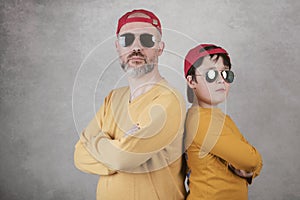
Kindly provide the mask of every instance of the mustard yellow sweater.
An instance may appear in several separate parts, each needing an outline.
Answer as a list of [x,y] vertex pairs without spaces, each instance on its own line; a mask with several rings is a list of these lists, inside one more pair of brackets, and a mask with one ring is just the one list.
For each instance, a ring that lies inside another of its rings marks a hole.
[[104,103],[93,119],[82,133],[80,139],[75,147],[74,160],[76,167],[82,171],[89,173],[101,175],[99,179],[97,190],[97,199],[102,200],[116,200],[120,199],[129,200],[157,200],[179,200],[184,199],[185,193],[183,182],[184,176],[181,171],[182,163],[182,144],[185,114],[185,105],[182,96],[168,85],[166,81],[162,81],[153,86],[151,90],[130,102],[130,91],[128,87],[125,87],[114,90],[106,97]]
[[[262,160],[258,151],[247,142],[229,116],[224,114],[220,109],[214,108],[213,109],[197,107],[191,107],[188,112],[186,123],[187,134],[186,138],[187,154],[187,161],[190,172],[190,193],[187,199],[192,200],[244,200],[248,199],[248,186],[247,180],[236,175],[228,169],[228,162],[235,167],[235,168],[253,172],[253,176],[252,178],[258,175],[262,167]],[[248,181],[251,182],[251,177]]]

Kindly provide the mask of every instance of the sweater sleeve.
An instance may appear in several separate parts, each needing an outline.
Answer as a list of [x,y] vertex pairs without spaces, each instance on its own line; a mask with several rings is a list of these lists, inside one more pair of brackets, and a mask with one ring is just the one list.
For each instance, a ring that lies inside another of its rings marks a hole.
[[[137,130],[134,134],[130,134],[119,139],[111,139],[100,134],[90,140],[88,148],[92,151],[96,159],[100,161],[111,169],[120,170],[128,170],[136,168],[151,159],[163,154],[164,149],[183,135],[183,127],[185,112],[185,107],[182,99],[174,95],[163,95],[156,99],[152,102],[150,108],[140,115],[149,117],[148,123],[140,124],[139,130]],[[169,148],[174,152],[168,152],[168,155],[181,155],[182,150],[180,146],[173,148]],[[159,156],[159,158],[166,159],[166,156]],[[162,163],[167,161],[161,160]]]
[[96,159],[92,152],[87,148],[87,144],[90,139],[97,136],[100,137],[109,137],[109,136],[101,131],[102,124],[102,120],[105,113],[105,103],[107,102],[107,98],[106,98],[104,103],[96,114],[95,116],[83,132],[82,132],[79,140],[75,146],[74,157],[74,163],[77,168],[82,171],[88,173],[96,174],[101,175],[107,175],[115,173],[116,171],[109,168],[104,164],[100,161]]
[[[246,141],[243,137],[241,139],[241,134],[235,132],[238,130],[233,122],[231,124],[225,115],[223,116],[217,115],[215,116],[213,115],[200,120],[200,125],[198,131],[201,132],[198,142],[201,147],[200,151],[200,155],[204,156],[208,153],[211,153],[232,164],[235,168],[255,173],[260,171],[261,166],[261,157],[258,151]],[[205,123],[202,122],[205,121]]]
[[88,153],[88,151],[82,143],[81,141],[78,141],[76,145],[75,144],[74,162],[75,166],[80,170],[87,173],[102,175],[109,175],[115,173],[115,171],[110,169],[100,162],[93,157],[89,151]]
[[[259,175],[263,165],[263,162],[261,154],[257,151],[258,163],[257,167],[256,168],[253,172],[253,176],[247,179],[249,184],[253,183],[252,182],[252,179],[258,176]],[[240,132],[236,125],[235,124],[231,119],[232,118],[228,118],[230,119],[230,124],[232,124],[232,126],[231,126],[233,131],[237,136],[241,138],[241,140],[248,144],[249,145],[251,145],[244,137]]]

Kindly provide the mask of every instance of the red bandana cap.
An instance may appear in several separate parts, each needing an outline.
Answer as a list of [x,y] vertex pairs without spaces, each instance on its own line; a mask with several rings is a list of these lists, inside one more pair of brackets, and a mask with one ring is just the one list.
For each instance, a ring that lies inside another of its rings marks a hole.
[[[161,25],[160,21],[156,15],[155,15],[151,12],[146,10],[140,9],[136,10],[134,10],[130,12],[128,12],[121,17],[118,22],[118,25],[116,33],[118,35],[122,26],[123,26],[128,23],[135,22],[144,22],[149,23],[158,29],[158,30],[162,35]],[[139,17],[135,17],[127,18],[130,16],[135,13],[141,13],[146,15],[150,17],[151,18]]]
[[[200,58],[209,55],[221,53],[226,54],[228,57],[230,59],[228,54],[226,50],[213,44],[200,44],[192,49],[188,52],[185,58],[184,65],[184,69],[185,77],[187,77],[187,74],[190,69],[195,62]],[[206,50],[202,49],[209,46],[213,46],[217,48],[209,50]]]

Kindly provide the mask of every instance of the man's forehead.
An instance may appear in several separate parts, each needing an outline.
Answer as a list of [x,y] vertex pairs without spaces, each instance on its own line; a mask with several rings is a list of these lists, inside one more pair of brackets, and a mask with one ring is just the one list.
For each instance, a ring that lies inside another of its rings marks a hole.
[[140,17],[144,18],[151,19],[149,16],[143,13],[134,13],[130,15],[129,14],[128,18]]
[[147,32],[154,34],[159,33],[159,31],[154,27],[150,24],[145,22],[131,22],[133,23],[128,23],[123,26],[120,30],[120,32],[119,34],[126,32],[132,32],[136,33]]

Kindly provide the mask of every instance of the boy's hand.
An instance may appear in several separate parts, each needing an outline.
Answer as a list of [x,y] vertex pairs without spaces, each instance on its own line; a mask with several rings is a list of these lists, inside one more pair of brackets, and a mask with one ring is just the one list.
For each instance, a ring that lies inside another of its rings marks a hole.
[[248,172],[244,170],[240,170],[235,168],[230,164],[228,166],[231,171],[237,175],[243,178],[249,178],[253,176],[253,172]]

